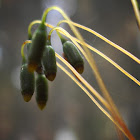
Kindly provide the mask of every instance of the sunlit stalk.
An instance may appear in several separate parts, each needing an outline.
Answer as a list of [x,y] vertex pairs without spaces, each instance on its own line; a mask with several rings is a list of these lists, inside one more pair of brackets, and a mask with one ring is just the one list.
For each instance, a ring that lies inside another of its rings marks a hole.
[[[95,67],[95,62],[92,58],[92,60],[91,64],[92,62],[91,66],[93,71],[94,69],[95,75],[100,86],[102,90],[105,95],[106,98],[109,102],[111,107],[113,107],[111,110],[111,112],[115,119],[120,123],[124,130],[128,135],[131,139],[133,137],[125,125],[116,108],[115,105],[114,105],[112,100],[111,97],[110,97],[108,92],[105,87],[101,78],[99,74],[96,65]],[[87,56],[88,62],[90,61]],[[87,52],[86,51],[87,55],[88,56],[89,56]],[[85,41],[84,44],[85,46]]]
[[[94,89],[93,88],[79,73],[66,61],[60,56],[57,54],[56,53],[56,57],[60,59],[66,66],[67,64],[67,67],[77,76],[75,77],[79,77],[78,78],[91,92],[96,96],[96,93],[98,95],[99,93]],[[125,129],[124,131],[124,127],[122,130],[122,125],[119,121],[119,123],[111,117],[111,119],[116,125],[117,126],[118,126],[118,127],[126,136],[127,137],[131,140],[135,140],[135,138],[134,137],[129,135],[129,134]],[[104,104],[105,102],[103,103],[107,109],[110,111],[111,111],[110,108],[111,110],[110,106],[107,105],[109,104]],[[109,117],[109,120],[110,118],[107,114],[107,117]],[[98,97],[96,98],[100,99]],[[105,114],[104,111],[103,113]],[[117,125],[118,123],[119,125]]]
[[27,40],[22,44],[21,49],[21,55],[23,59],[25,59],[24,50],[24,48],[27,43],[31,43],[31,40]]
[[126,135],[127,138],[128,136],[127,135],[120,126],[111,116],[106,110],[105,111],[103,107],[102,109],[102,107],[93,97],[82,85],[76,78],[71,75],[71,73],[70,73],[61,65],[57,62],[57,66],[63,71],[77,84],[87,95],[96,105],[111,121]]
[[[102,57],[110,63],[115,67],[129,78],[134,81],[134,82],[140,86],[140,81],[139,81],[133,76],[125,70],[115,62],[107,56],[98,50],[94,47],[86,43],[85,42],[85,46],[89,48],[89,49],[93,51]],[[39,24],[42,22],[40,20],[36,20],[32,22],[31,22],[28,28],[28,33],[31,34],[32,37],[31,30],[32,26],[35,24]],[[54,28],[55,27],[47,23],[45,23],[46,26],[50,28]],[[78,39],[73,37],[74,40],[81,44],[80,40],[78,40]],[[61,31],[57,31],[64,35],[67,36]]]
[[[127,127],[123,121],[123,120],[119,114],[119,113],[116,107],[115,106],[115,105],[112,100],[110,96],[108,94],[104,95],[107,96],[106,99],[109,100],[110,106],[110,112],[112,113],[113,117],[114,119],[115,117],[115,120],[119,122],[120,125],[121,123],[121,126],[127,134],[128,134],[129,138],[133,140],[134,138],[130,132],[127,128]],[[90,61],[88,59],[87,55],[83,50],[78,43],[73,40],[70,34],[66,32],[63,28],[57,27],[54,28],[50,31],[49,36],[50,36],[53,30],[60,30],[72,40],[73,42],[83,54],[86,59],[87,59],[88,63],[90,63]],[[102,85],[104,89],[105,91],[105,89],[104,85]],[[101,83],[102,81],[101,80],[103,79],[100,79]],[[98,78],[100,78],[99,76]],[[113,103],[110,103],[111,102]],[[117,114],[114,114],[115,113]]]
[[[94,88],[93,90],[93,87],[89,85],[90,84],[86,81],[85,80],[82,76],[81,78],[81,74],[80,76],[78,72],[77,74],[77,70],[76,72],[75,69],[66,61],[60,56],[56,53],[56,55],[63,63],[67,65],[72,72],[77,76],[80,81],[83,82],[84,85],[95,95],[97,94],[99,96],[97,97],[100,101],[104,101],[102,103],[104,104],[107,109],[108,107],[108,110],[110,110],[110,106],[108,104],[100,95]],[[75,78],[74,82],[76,80],[79,84],[77,85],[81,85],[80,86],[85,92],[88,96],[90,95],[90,99],[98,106],[101,111],[103,111],[103,112],[110,120],[114,122],[115,125],[116,123],[116,127],[117,125],[119,129],[129,138],[128,132],[127,134],[123,129],[122,129],[118,123],[119,122],[117,122],[110,116],[111,115],[107,113],[109,112],[106,112],[94,98],[90,94],[80,83],[80,82],[78,82]],[[24,47],[26,43],[32,43],[30,42],[32,41],[28,40],[24,42],[21,48],[21,53],[22,57],[26,57],[24,55]],[[59,67],[60,67],[60,66],[58,63]],[[100,100],[101,99],[103,100]]]
[[140,12],[139,12],[137,0],[131,0],[131,1],[134,11],[136,18],[136,19],[138,23],[139,28],[140,30]]
[[[123,48],[111,41],[103,36],[92,29],[89,28],[74,22],[71,22],[73,25],[85,30],[95,35],[109,44],[115,48],[122,52],[126,55],[128,56],[135,61],[140,64],[140,59],[135,56]],[[61,23],[65,23],[63,22],[68,23],[70,22],[66,20],[65,20],[60,21],[57,25],[58,27]]]
[[127,128],[120,114],[111,97],[101,77],[97,67],[94,59],[87,47],[86,48],[84,40],[80,33],[72,23],[71,25],[71,20],[70,19],[61,8],[57,7],[53,7],[55,6],[48,8],[49,9],[45,11],[43,15],[42,22],[44,18],[45,19],[44,22],[46,21],[45,15],[46,17],[48,13],[52,8],[52,10],[56,10],[59,11],[66,20],[70,21],[69,23],[68,23],[70,27],[75,35],[82,43],[83,48],[85,51],[86,55],[84,55],[86,58],[89,64],[92,69],[92,71],[94,74],[98,84],[104,96],[110,105],[111,109],[111,111],[113,118],[115,118],[123,127],[130,137],[130,138],[133,137]]
[[[93,51],[105,59],[110,63],[124,74],[129,78],[134,81],[134,82],[140,86],[140,81],[138,81],[135,77],[130,74],[115,62],[107,56],[95,48],[90,45],[86,43],[86,45],[89,49]],[[81,43],[77,38],[73,38],[74,40],[81,44]]]

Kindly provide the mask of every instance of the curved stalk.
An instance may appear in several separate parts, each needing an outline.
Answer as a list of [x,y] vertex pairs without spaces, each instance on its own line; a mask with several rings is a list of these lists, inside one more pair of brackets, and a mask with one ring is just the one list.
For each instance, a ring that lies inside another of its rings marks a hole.
[[[104,89],[101,90],[105,90],[106,93],[104,95],[110,106],[110,110],[109,110],[112,114],[113,118],[118,122],[119,122],[126,133],[128,134],[129,138],[133,140],[134,138],[130,132],[127,128],[127,127],[124,122],[117,109],[114,103],[113,102],[113,101],[109,95],[105,88],[104,85],[101,86],[103,87],[99,87]],[[76,41],[75,43],[75,40],[73,40],[70,34],[66,32],[63,28],[60,27],[56,27],[54,28],[50,31],[49,36],[51,35],[52,31],[56,30],[60,30],[72,40],[72,41],[78,48],[82,53],[87,60],[90,65],[90,62],[87,56],[87,55]],[[99,79],[100,84],[103,84],[103,83],[102,82],[102,78],[101,80],[99,76],[97,79]],[[96,76],[98,76],[98,71],[95,70],[95,71],[97,74]]]
[[[99,50],[92,46],[86,43],[85,42],[85,46],[89,48],[89,49],[93,51],[102,57],[115,67],[125,75],[133,81],[140,86],[140,81],[139,81],[133,76],[120,66],[114,61],[107,56],[103,53],[99,51]],[[28,33],[31,34],[32,37],[31,30],[32,26],[35,24],[39,24],[42,22],[40,20],[36,20],[32,22],[31,21],[31,25],[30,23],[28,30]],[[46,26],[50,28],[54,28],[55,27],[47,23],[45,23]],[[81,44],[83,44],[76,38],[72,37],[75,41]],[[65,34],[60,30],[61,31],[57,31],[60,33],[66,36],[67,37],[69,37]]]
[[[82,84],[78,81],[79,80],[93,93],[95,94],[93,95],[97,95],[96,96],[105,106],[108,110],[111,110],[109,105],[100,95],[85,79],[73,68],[70,64],[59,55],[56,53],[55,52],[56,57],[60,59],[74,74],[78,79],[77,81],[77,79],[70,74],[63,66],[58,63],[57,62],[57,66],[61,68],[61,70],[62,70],[77,84],[87,95],[96,105],[113,123],[126,135],[126,137],[130,138],[129,137],[129,136],[123,129],[119,124],[119,123],[114,120],[111,116],[97,101],[87,90]],[[24,48],[27,43],[31,43],[31,41],[30,40],[26,40],[22,45],[21,49],[21,53],[23,57],[25,56],[24,53]]]
[[[77,27],[85,30],[93,34],[103,40],[107,43],[109,44],[123,53],[128,56],[139,64],[140,64],[140,59],[135,56],[123,48],[113,42],[106,38],[102,35],[98,33],[92,29],[89,28],[74,22],[71,22],[73,25]],[[57,25],[58,26],[62,23],[69,23],[69,21],[65,20],[60,21]]]
[[[113,101],[110,96],[101,78],[95,63],[94,59],[92,58],[90,53],[88,49],[85,47],[85,42],[80,38],[82,40],[80,40],[84,45],[83,45],[86,52],[87,59],[91,67],[95,74],[95,76],[102,91],[105,97],[109,103],[111,108],[111,109],[110,113],[111,112],[114,119],[119,122],[119,125],[120,123],[126,133],[128,134],[129,138],[133,138],[133,137],[127,128],[122,119],[114,103],[113,102]],[[78,35],[80,35],[79,33]]]
[[23,59],[25,59],[24,50],[24,48],[27,43],[31,43],[31,40],[27,40],[22,44],[21,49],[21,55]]
[[[104,54],[95,48],[90,45],[86,43],[86,45],[89,49],[93,51],[102,57],[110,63],[125,75],[132,80],[138,85],[140,86],[140,81],[138,80],[124,69],[120,66],[114,61]],[[81,44],[80,40],[78,40],[78,39],[73,37],[74,40]]]
[[128,136],[127,135],[117,122],[116,122],[108,112],[105,112],[107,111],[102,108],[102,107],[93,97],[81,84],[78,80],[74,77],[61,65],[57,62],[57,66],[63,71],[77,84],[87,95],[92,101],[93,102],[94,102],[97,107],[112,121],[126,136],[127,138]]

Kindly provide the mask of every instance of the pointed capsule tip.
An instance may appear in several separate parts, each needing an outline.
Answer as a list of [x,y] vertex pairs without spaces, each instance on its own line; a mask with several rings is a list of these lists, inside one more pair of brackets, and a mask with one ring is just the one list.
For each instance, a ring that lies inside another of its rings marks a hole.
[[29,102],[31,100],[32,96],[33,95],[28,94],[25,94],[24,93],[23,98],[25,102]]
[[82,74],[84,70],[84,66],[82,65],[77,66],[75,67],[76,71],[80,74]]
[[48,73],[50,74],[45,74],[46,78],[50,81],[53,81],[55,79],[56,75],[56,73]]
[[46,104],[45,102],[39,102],[37,103],[40,110],[43,110],[45,108]]

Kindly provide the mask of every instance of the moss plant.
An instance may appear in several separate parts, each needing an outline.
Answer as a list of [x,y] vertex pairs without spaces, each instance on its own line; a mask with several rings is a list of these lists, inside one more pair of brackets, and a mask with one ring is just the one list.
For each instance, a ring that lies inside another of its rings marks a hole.
[[[134,81],[134,83],[140,86],[140,82],[133,76],[115,62],[110,58],[92,46],[86,43],[81,35],[78,30],[77,27],[87,31],[90,33],[95,35],[103,40],[110,45],[129,57],[137,63],[140,64],[140,60],[135,56],[129,52],[98,33],[91,29],[82,25],[76,23],[70,20],[70,18],[66,15],[64,11],[58,7],[54,6],[44,11],[41,21],[37,20],[31,22],[28,28],[28,37],[32,40],[28,40],[24,42],[21,48],[21,54],[23,59],[25,59],[24,48],[25,44],[31,43],[29,50],[29,56],[27,61],[29,66],[29,71],[35,72],[39,63],[42,68],[41,73],[36,72],[38,76],[36,82],[36,92],[40,91],[41,98],[36,98],[37,103],[40,104],[39,107],[41,110],[45,107],[48,96],[48,88],[47,79],[45,80],[44,74],[48,71],[47,78],[49,73],[51,75],[49,79],[53,81],[56,75],[56,65],[74,81],[88,96],[105,115],[115,124],[119,138],[119,139],[123,139],[123,133],[129,140],[135,140],[135,139],[127,127],[121,116],[104,83],[96,65],[96,63],[93,56],[92,56],[90,51],[93,51],[99,55],[106,60],[115,67],[127,77]],[[92,87],[81,75],[79,74],[83,72],[84,63],[81,54],[85,57],[85,59],[89,64],[91,68],[103,95],[94,89],[94,83]],[[63,50],[66,58],[66,60],[56,52],[54,50],[51,45],[50,41],[51,35],[54,30],[56,30],[58,35],[60,38],[64,46]],[[65,20],[60,21],[57,25],[57,27],[54,27],[46,22],[46,17],[50,10],[56,10],[61,13]],[[60,23],[67,23],[72,30],[75,36],[70,35],[67,31],[60,27]],[[31,27],[35,24],[41,24],[37,30],[34,34],[32,39]],[[56,61],[55,56],[62,61],[64,65],[66,65],[73,74],[72,74]],[[52,28],[47,37],[44,32],[45,26]],[[42,39],[42,35],[37,33],[40,26],[43,27],[43,41]],[[38,83],[44,81],[43,84],[44,86],[38,89]],[[44,49],[47,42],[50,42],[49,46]],[[65,41],[64,37],[65,36],[70,39]],[[68,46],[64,43],[68,42]],[[40,103],[39,100],[40,99],[42,100]],[[40,40],[41,40],[41,46],[40,45]],[[79,64],[75,63],[78,61]],[[51,77],[54,73],[53,78]],[[35,38],[40,38],[39,40]],[[43,105],[42,105],[42,101],[43,101]],[[139,22],[139,17],[138,20]],[[37,47],[37,52],[36,50]],[[78,64],[78,68],[77,67]]]

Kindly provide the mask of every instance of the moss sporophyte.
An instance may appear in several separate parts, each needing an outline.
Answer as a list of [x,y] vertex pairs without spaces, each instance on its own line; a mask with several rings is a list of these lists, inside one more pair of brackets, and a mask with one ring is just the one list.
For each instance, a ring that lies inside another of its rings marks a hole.
[[[106,38],[93,30],[89,28],[79,24],[71,21],[69,17],[67,16],[63,10],[58,7],[54,6],[49,8],[43,13],[42,20],[36,20],[30,23],[28,30],[28,39],[23,44],[21,48],[22,63],[20,75],[21,87],[21,92],[25,101],[27,102],[30,101],[32,96],[35,90],[36,96],[36,101],[40,109],[43,110],[47,102],[48,98],[48,80],[52,81],[55,79],[57,72],[57,66],[73,80],[87,95],[106,116],[115,124],[119,138],[119,139],[123,139],[123,133],[129,140],[136,140],[128,129],[119,112],[106,87],[99,72],[94,59],[91,54],[90,50],[96,53],[106,60],[115,67],[126,76],[132,80],[136,84],[140,86],[140,81],[139,81],[110,58],[92,46],[86,43],[76,27],[80,28],[89,32],[90,33],[95,35],[126,55],[132,59],[137,63],[140,64],[140,59],[121,47]],[[89,64],[91,68],[99,86],[103,96],[90,85],[81,75],[84,70],[84,61],[83,56]],[[57,27],[54,27],[46,22],[46,17],[50,10],[56,10],[61,13],[65,20],[60,21],[57,25]],[[62,43],[63,47],[63,57],[54,51],[53,47],[50,40],[51,38],[51,34],[55,29]],[[60,27],[60,23],[67,23],[72,30],[75,36],[70,35],[67,31]],[[72,74],[61,65],[60,63],[56,62],[56,57],[65,65],[66,65],[73,74]],[[32,37],[31,29],[34,24],[39,24],[38,28],[37,28]],[[27,43],[27,58],[25,57],[24,52],[24,47]],[[52,28],[48,35],[47,35],[46,31],[46,27]],[[68,41],[65,37],[69,38]],[[97,97],[98,101],[95,99]]]

